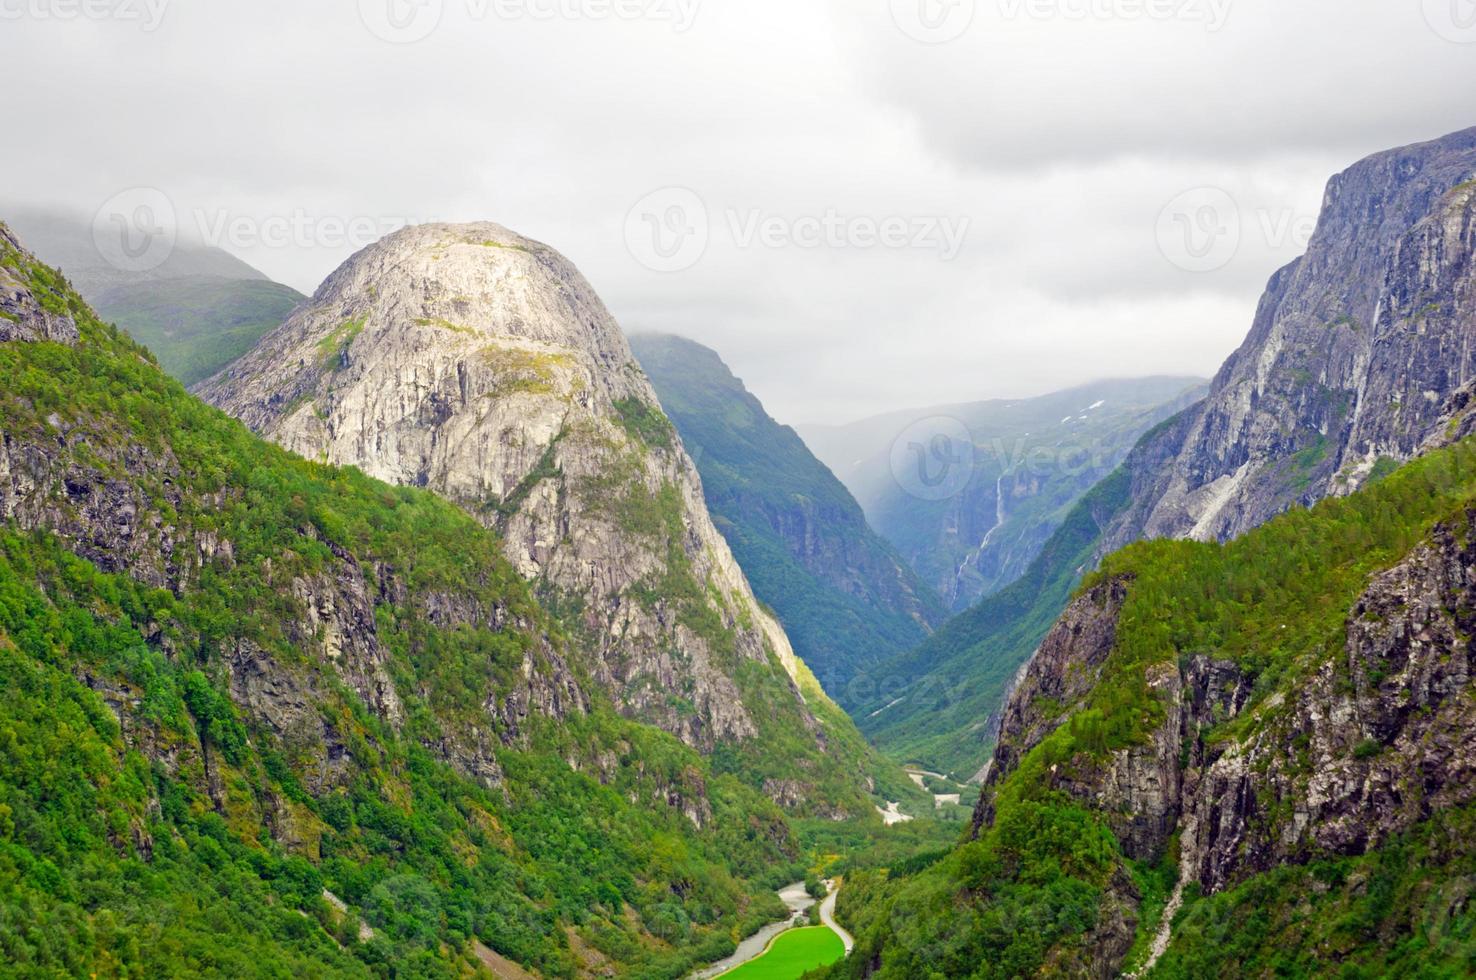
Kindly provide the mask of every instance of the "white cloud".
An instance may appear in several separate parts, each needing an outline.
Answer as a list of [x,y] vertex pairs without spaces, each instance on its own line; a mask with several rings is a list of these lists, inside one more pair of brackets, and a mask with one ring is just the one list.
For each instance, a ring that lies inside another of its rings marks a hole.
[[[424,40],[404,45],[384,43],[357,17],[356,4],[172,0],[155,31],[119,20],[60,21],[27,16],[0,24],[0,56],[24,94],[7,106],[10,147],[0,156],[4,195],[91,209],[129,186],[164,189],[185,219],[239,217],[259,228],[272,219],[303,217],[311,229],[353,220],[491,219],[548,242],[578,262],[628,329],[668,329],[711,343],[785,422],[836,420],[911,405],[1045,392],[1106,374],[1210,373],[1246,333],[1265,277],[1300,251],[1324,181],[1361,154],[1474,124],[1475,49],[1430,28],[1418,0],[1234,0],[1219,31],[1185,20],[1123,16],[1139,0],[977,0],[965,35],[946,44],[920,44],[898,29],[887,0],[709,0],[683,8],[691,26],[679,31],[672,17],[540,17],[568,0],[537,0],[509,20],[477,0],[443,0],[443,16]],[[677,273],[644,268],[624,243],[627,212],[652,190],[690,188],[712,217],[701,261]],[[1233,201],[1240,235],[1232,257],[1210,272],[1188,272],[1164,256],[1159,223],[1165,207],[1185,190],[1216,187]],[[281,245],[231,243],[232,249],[263,271],[309,290],[352,250],[341,240],[295,236]],[[937,249],[870,245],[854,232],[887,219],[968,221],[961,251],[948,262]],[[742,246],[730,215],[773,218],[782,244]],[[851,223],[840,243],[807,248],[796,233],[832,213]],[[1010,12],[1106,1],[1118,17],[1010,16]]]

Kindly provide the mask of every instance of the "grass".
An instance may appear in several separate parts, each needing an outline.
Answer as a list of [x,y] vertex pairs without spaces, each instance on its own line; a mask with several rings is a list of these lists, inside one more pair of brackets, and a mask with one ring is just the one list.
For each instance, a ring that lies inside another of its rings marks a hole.
[[791,929],[777,935],[763,954],[720,976],[732,980],[794,980],[812,969],[835,962],[844,956],[844,947],[840,938],[828,927],[816,926]]

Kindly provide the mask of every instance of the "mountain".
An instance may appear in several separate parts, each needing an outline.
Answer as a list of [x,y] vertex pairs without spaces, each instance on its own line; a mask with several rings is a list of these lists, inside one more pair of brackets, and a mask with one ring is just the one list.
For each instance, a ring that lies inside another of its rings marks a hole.
[[1141,434],[1203,395],[1202,380],[1169,377],[1106,381],[1036,398],[938,406],[889,414],[838,427],[808,426],[800,429],[805,440],[857,496],[872,523],[957,612],[1011,583],[1024,572],[1077,499],[1117,467]]
[[494,533],[436,495],[290,455],[189,395],[141,347],[95,315],[57,272],[41,264],[0,225],[0,646],[0,958],[8,974],[46,976],[467,976],[489,968],[498,974],[674,976],[733,951],[734,939],[785,913],[771,889],[805,872],[786,817],[769,799],[671,735],[622,717],[596,677],[601,662],[539,604]]
[[879,676],[900,679],[869,702],[852,709],[862,732],[889,757],[951,775],[959,781],[977,780],[992,751],[1002,707],[1014,676],[1061,614],[1082,576],[1096,566],[1102,537],[1109,522],[1126,508],[1130,484],[1121,468],[1091,490],[1073,508],[1020,579],[953,618],[915,648],[874,668]]
[[304,297],[292,288],[269,280],[265,275],[221,249],[180,241],[157,268],[146,271],[123,270],[108,264],[93,241],[91,228],[84,218],[26,208],[7,210],[10,224],[42,261],[61,269],[87,301],[104,318],[116,323],[155,353],[164,369],[187,385],[203,380],[249,350],[266,332],[278,326]]
[[1250,337],[1217,377],[1208,398],[1147,435],[1098,496],[1096,511],[1045,578],[1058,581],[1078,558],[1088,570],[1111,544],[1148,536],[1103,558],[1017,676],[1002,711],[969,843],[919,873],[848,881],[859,953],[832,975],[913,976],[922,965],[949,976],[1035,973],[1170,976],[1313,975],[1338,965],[1348,975],[1463,975],[1471,969],[1476,914],[1465,898],[1476,863],[1471,631],[1476,600],[1476,445],[1469,355],[1476,329],[1476,129],[1371,157],[1330,181],[1323,217],[1306,256],[1273,277]]
[[1470,329],[1472,310],[1470,200],[1476,185],[1476,132],[1476,127],[1438,140],[1374,155],[1330,180],[1319,222],[1306,254],[1272,277],[1246,341],[1219,371],[1204,402],[1157,435],[1132,472],[1131,506],[1106,535],[1107,550],[1147,536],[1226,540],[1289,508],[1357,489],[1370,475],[1417,454],[1462,411],[1476,389],[1476,356]]
[[1273,276],[1246,341],[1218,373],[1206,398],[1148,432],[1115,473],[1076,507],[1016,588],[988,598],[944,627],[912,652],[880,668],[890,675],[916,678],[905,690],[855,709],[864,731],[887,753],[967,777],[987,759],[1007,682],[1043,637],[1078,580],[1109,552],[1144,537],[1227,538],[1284,510],[1352,490],[1439,440],[1472,398],[1473,386],[1470,202],[1476,168],[1475,129],[1373,156],[1330,180],[1323,213],[1307,254]]
[[789,427],[777,424],[711,348],[670,335],[635,335],[630,345],[700,471],[706,504],[761,601],[776,611],[798,654],[842,705],[855,700],[848,689],[858,673],[916,645],[944,615],[941,604],[890,546],[872,531],[855,499]]
[[908,791],[901,771],[881,762],[791,649],[784,630],[758,602],[705,507],[700,479],[615,321],[577,270],[556,251],[493,224],[419,226],[401,230],[353,256],[256,349],[198,388],[202,396],[283,447],[329,464],[353,466],[394,484],[431,488],[498,532],[508,558],[590,654],[593,676],[627,717],[658,726],[712,758],[721,771],[738,773],[792,812],[829,816],[871,814],[873,788],[895,800]]
[[1408,465],[1357,494],[1288,513],[1227,544],[1163,540],[1141,543],[1115,554],[1089,579],[1024,672],[1008,705],[969,843],[914,877],[849,879],[840,902],[860,945],[839,976],[912,977],[925,967],[945,976],[1026,975],[1044,971],[1109,977],[1153,963],[1155,977],[1321,975],[1337,964],[1341,976],[1464,975],[1470,968],[1476,911],[1466,899],[1476,856],[1471,830],[1476,827],[1476,716],[1473,712],[1472,608],[1476,608],[1476,440],[1468,439]]

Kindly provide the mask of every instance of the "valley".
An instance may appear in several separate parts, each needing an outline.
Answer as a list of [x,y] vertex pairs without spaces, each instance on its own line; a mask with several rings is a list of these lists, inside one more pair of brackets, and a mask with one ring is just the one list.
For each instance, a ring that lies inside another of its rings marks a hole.
[[798,430],[780,422],[716,349],[670,333],[627,333],[590,281],[555,247],[490,221],[412,223],[349,255],[306,297],[219,249],[185,245],[157,270],[98,265],[74,223],[37,210],[0,229],[0,973],[21,976],[238,976],[901,980],[923,977],[1462,976],[1476,965],[1476,848],[1476,129],[1369,155],[1330,178],[1305,254],[1272,275],[1244,339],[1210,382],[1178,373],[1106,380],[1034,397],[953,403]]

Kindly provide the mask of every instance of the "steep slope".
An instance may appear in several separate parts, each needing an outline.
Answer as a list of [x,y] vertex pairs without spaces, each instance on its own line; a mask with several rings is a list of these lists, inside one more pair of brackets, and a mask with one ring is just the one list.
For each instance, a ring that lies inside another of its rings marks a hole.
[[280,325],[305,297],[290,287],[266,280],[184,277],[108,287],[95,294],[97,310],[155,353],[165,371],[188,386],[204,380],[249,351],[266,333]]
[[1467,900],[1476,851],[1469,832],[1476,818],[1476,672],[1469,636],[1476,625],[1476,439],[1428,455],[1355,495],[1284,515],[1226,545],[1185,541],[1145,541],[1116,554],[1087,582],[1023,674],[1007,707],[970,843],[911,879],[848,881],[841,908],[857,932],[859,954],[834,975],[913,977],[929,970],[945,976],[1007,976],[1044,972],[1105,977],[1148,965],[1152,976],[1313,975],[1340,969],[1343,975],[1463,975],[1472,965],[1476,912]]
[[1330,180],[1325,209],[1307,255],[1273,276],[1248,339],[1219,372],[1208,397],[1148,433],[1088,505],[1073,513],[1026,579],[1035,586],[989,599],[886,669],[888,675],[916,679],[898,693],[856,710],[869,735],[894,757],[914,757],[962,776],[990,749],[1001,684],[1029,656],[1075,581],[1110,551],[1144,537],[1226,538],[1297,505],[1344,493],[1441,440],[1472,399],[1476,220],[1476,129],[1374,156]]
[[700,471],[707,506],[759,598],[777,613],[798,654],[817,675],[825,688],[844,705],[851,702],[849,687],[855,675],[917,644],[943,616],[940,602],[888,544],[871,531],[860,508],[842,484],[809,451],[793,430],[774,421],[713,351],[690,340],[668,335],[635,335],[630,344]]
[[122,327],[154,353],[165,370],[188,386],[210,376],[249,350],[266,333],[281,324],[304,297],[292,288],[269,280],[265,275],[221,249],[179,241],[161,266],[141,273],[109,266],[95,245],[87,221],[83,218],[24,208],[6,209],[11,225],[41,260],[61,270],[98,314]]
[[274,441],[311,458],[355,467],[392,483],[433,488],[500,533],[509,559],[578,635],[597,680],[627,716],[657,725],[745,777],[791,810],[831,815],[870,813],[873,760],[856,730],[794,655],[783,630],[758,603],[706,509],[699,477],[614,320],[575,267],[553,250],[491,223],[407,228],[354,255],[282,326],[245,357],[200,388],[201,395]]
[[1107,535],[1106,551],[1143,537],[1230,538],[1295,505],[1356,489],[1381,463],[1410,459],[1464,407],[1476,381],[1476,344],[1472,343],[1473,202],[1476,198],[1476,133],[1476,127],[1437,140],[1373,155],[1329,181],[1321,217],[1306,254],[1273,276],[1246,341],[1218,372],[1207,398],[1179,428],[1163,431],[1160,444],[1133,475],[1132,507]]
[[878,666],[873,672],[880,680],[870,702],[854,708],[860,730],[890,757],[949,775],[960,781],[975,780],[992,753],[1001,709],[1014,676],[1060,615],[1081,577],[1095,566],[1103,530],[1127,507],[1128,479],[1121,468],[1081,498],[1020,579],[947,622],[916,648]]
[[[1077,499],[1117,467],[1142,433],[1203,395],[1203,381],[1191,378],[1151,378],[1107,381],[1037,398],[939,406],[882,416],[839,427],[802,427],[805,441],[853,491],[874,526],[958,612],[1011,583],[1026,570]],[[939,438],[968,440],[968,446],[936,447]],[[938,481],[936,489],[912,470],[920,465]],[[960,472],[952,474],[936,456],[945,451]]]
[[781,912],[768,888],[797,874],[796,849],[779,808],[666,733],[620,718],[573,646],[502,555],[497,537],[436,496],[294,457],[190,396],[138,346],[95,316],[59,274],[39,263],[0,225],[0,636],[0,962],[22,975],[465,976],[492,951],[551,977],[590,972],[672,977],[733,950],[732,937]]

